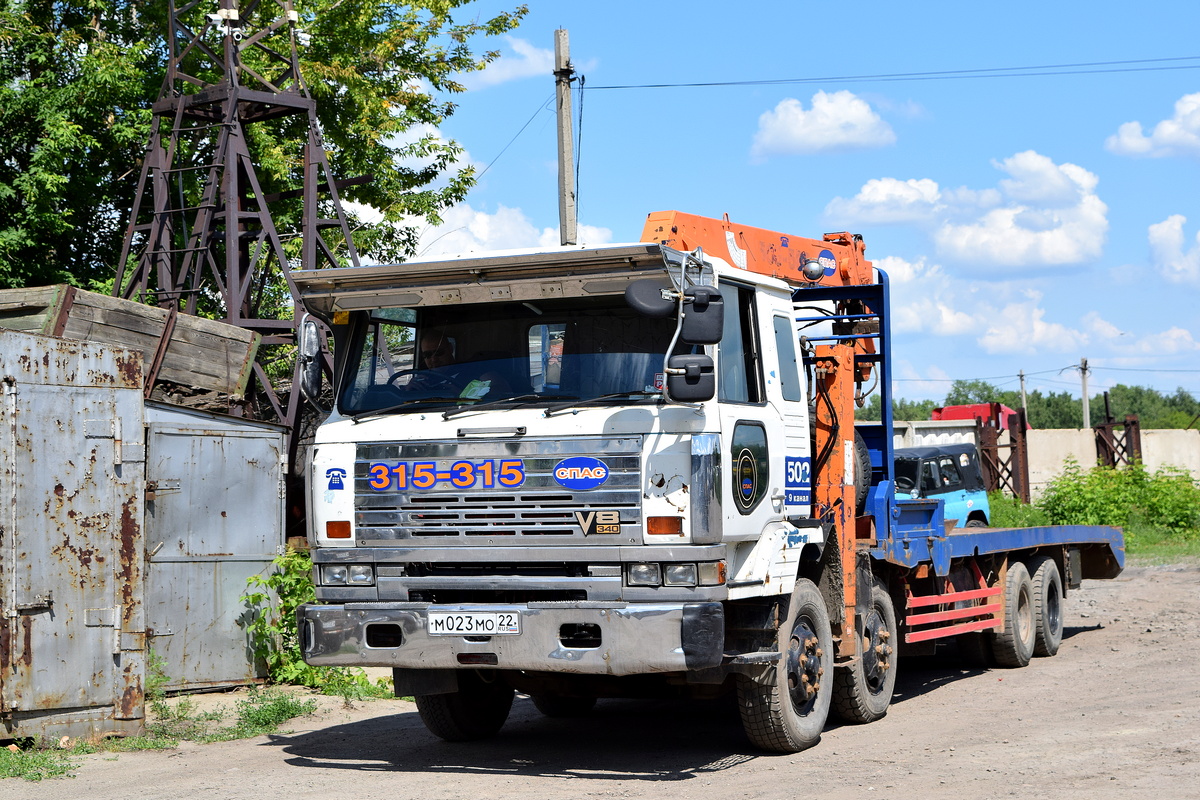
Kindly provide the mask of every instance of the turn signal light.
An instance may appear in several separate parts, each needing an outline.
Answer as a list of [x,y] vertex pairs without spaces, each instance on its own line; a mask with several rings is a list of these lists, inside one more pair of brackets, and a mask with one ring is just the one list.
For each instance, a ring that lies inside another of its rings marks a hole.
[[668,535],[683,536],[682,518],[677,516],[652,516],[647,518],[647,533],[654,535]]
[[338,520],[336,521],[327,521],[326,526],[326,534],[327,538],[336,539],[350,539],[352,535],[351,532],[351,523],[347,520]]

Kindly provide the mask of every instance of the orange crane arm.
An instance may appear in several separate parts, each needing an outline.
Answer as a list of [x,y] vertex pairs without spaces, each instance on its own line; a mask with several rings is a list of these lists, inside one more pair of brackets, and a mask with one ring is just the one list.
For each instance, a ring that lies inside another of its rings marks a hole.
[[737,267],[784,280],[795,285],[814,285],[801,276],[800,268],[806,261],[815,260],[825,265],[825,274],[816,283],[830,286],[871,284],[876,282],[872,264],[864,258],[865,248],[860,238],[846,232],[825,234],[822,241],[729,222],[728,217],[717,219],[675,211],[649,213],[640,241],[660,243],[682,251],[690,251],[699,247]]

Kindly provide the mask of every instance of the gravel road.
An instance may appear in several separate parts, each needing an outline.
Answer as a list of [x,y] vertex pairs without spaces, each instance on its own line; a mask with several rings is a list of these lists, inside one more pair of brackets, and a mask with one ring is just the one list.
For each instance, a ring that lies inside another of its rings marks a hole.
[[[1116,581],[1089,581],[1066,599],[1066,634],[1059,654],[1016,670],[978,670],[965,667],[950,649],[938,657],[900,661],[896,699],[885,718],[868,726],[829,725],[819,746],[795,756],[759,754],[744,740],[733,704],[601,700],[593,716],[583,721],[543,719],[527,699],[519,698],[500,738],[480,744],[446,744],[426,732],[413,705],[400,700],[365,702],[346,709],[339,698],[323,698],[320,714],[292,721],[289,733],[206,746],[186,743],[175,751],[86,755],[73,778],[31,783],[14,779],[0,781],[0,797],[27,800],[187,798],[191,800],[261,798],[503,799],[643,797],[704,798],[980,798],[1200,798],[1200,668],[1194,646],[1200,633],[1200,565],[1131,567]],[[232,705],[230,696],[208,697],[205,702]]]

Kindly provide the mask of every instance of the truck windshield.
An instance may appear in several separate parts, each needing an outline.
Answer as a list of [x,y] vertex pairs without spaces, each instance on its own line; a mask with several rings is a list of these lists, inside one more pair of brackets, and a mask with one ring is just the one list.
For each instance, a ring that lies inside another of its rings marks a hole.
[[641,317],[626,305],[621,295],[448,306],[435,308],[385,308],[362,314],[348,340],[339,343],[350,363],[338,405],[345,416],[379,411],[407,413],[485,403],[504,407],[503,399],[524,405],[574,400],[623,402],[657,400],[662,391],[662,359],[674,332],[675,320]]

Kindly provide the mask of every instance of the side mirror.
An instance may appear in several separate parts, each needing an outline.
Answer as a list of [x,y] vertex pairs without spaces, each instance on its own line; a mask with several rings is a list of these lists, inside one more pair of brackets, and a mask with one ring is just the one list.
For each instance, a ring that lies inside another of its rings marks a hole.
[[694,286],[685,291],[684,317],[680,335],[683,341],[690,344],[704,345],[717,344],[721,339],[723,331],[724,307],[723,296],[714,286]]
[[654,318],[668,317],[674,313],[677,307],[677,301],[666,294],[672,291],[671,286],[656,279],[648,278],[633,281],[628,284],[625,291],[625,299],[627,304],[641,315]]
[[700,402],[713,399],[716,389],[716,379],[713,359],[709,355],[697,354],[671,356],[668,361],[667,394],[671,400],[686,402]]
[[319,408],[318,398],[320,393],[322,374],[320,333],[316,322],[306,318],[301,321],[298,336],[298,356],[301,365],[300,376],[300,388],[303,395],[311,402]]

